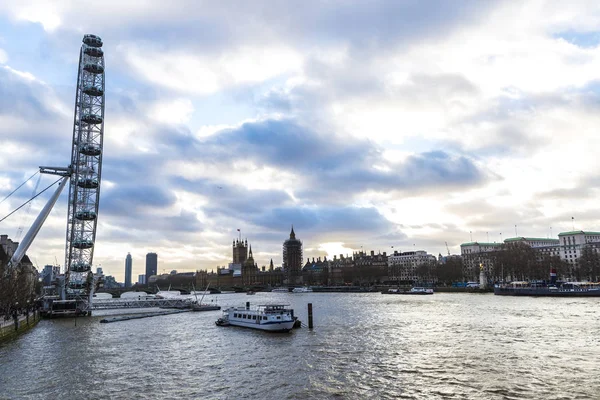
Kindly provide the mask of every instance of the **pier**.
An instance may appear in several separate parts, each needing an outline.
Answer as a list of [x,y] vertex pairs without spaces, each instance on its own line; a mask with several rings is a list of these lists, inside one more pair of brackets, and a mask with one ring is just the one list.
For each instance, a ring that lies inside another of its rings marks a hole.
[[143,300],[131,299],[133,300],[125,299],[108,299],[106,300],[94,299],[91,306],[91,310],[127,309],[130,308],[150,308],[154,307],[165,308],[190,308],[190,300],[174,299],[151,299]]
[[139,319],[152,317],[159,316],[175,314],[186,312],[190,312],[190,309],[185,309],[181,310],[172,310],[157,312],[140,314],[134,315],[122,316],[118,316],[107,318],[102,319],[99,323],[108,323],[124,321],[135,319]]

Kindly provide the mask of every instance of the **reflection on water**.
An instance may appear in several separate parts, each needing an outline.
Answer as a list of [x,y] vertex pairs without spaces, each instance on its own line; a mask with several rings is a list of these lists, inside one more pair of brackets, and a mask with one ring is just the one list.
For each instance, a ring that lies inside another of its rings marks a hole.
[[185,313],[100,325],[101,315],[116,313],[106,311],[91,318],[41,321],[35,329],[0,348],[0,398],[130,398],[135,399],[158,398],[245,398],[304,399],[309,398],[518,399],[522,398],[549,399],[569,398],[596,399],[600,397],[600,301],[595,299],[519,298],[490,295],[438,293],[432,296],[397,296],[372,293],[308,293],[304,294],[259,293],[251,297],[241,294],[206,296],[208,301],[216,299],[223,306],[242,306],[247,300],[255,304],[283,300],[294,307],[298,316],[306,323],[307,302],[313,302],[315,327],[313,331],[303,328],[287,334],[275,334],[232,327],[216,327],[214,322],[221,312]]

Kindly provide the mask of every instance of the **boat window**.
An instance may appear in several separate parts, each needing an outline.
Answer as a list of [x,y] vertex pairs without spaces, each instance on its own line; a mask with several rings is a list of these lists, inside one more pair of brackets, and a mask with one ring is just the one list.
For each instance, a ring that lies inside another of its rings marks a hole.
[[281,316],[277,316],[277,319],[281,319]]
[[253,315],[252,318],[254,320],[256,320],[256,315]]
[[263,320],[267,320],[267,317],[265,316],[262,317]]

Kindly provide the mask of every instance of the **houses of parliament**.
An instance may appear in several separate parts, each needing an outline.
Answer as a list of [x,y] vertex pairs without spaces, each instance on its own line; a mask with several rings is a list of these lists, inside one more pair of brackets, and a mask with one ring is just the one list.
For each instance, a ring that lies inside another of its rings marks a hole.
[[268,269],[264,266],[259,268],[253,257],[252,247],[247,240],[235,239],[232,244],[232,262],[226,267],[218,267],[216,273],[205,270],[196,271],[196,287],[239,287],[295,285],[302,284],[302,242],[296,236],[292,226],[290,237],[283,244],[283,263],[281,267],[275,267],[271,258]]

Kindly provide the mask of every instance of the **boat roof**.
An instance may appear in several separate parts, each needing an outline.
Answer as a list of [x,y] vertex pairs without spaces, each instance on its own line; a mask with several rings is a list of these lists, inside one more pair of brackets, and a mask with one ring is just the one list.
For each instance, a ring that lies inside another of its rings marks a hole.
[[[290,304],[289,303],[285,304],[281,303],[275,303],[273,304],[262,304],[254,305],[255,308],[270,308],[283,307],[290,306]],[[246,307],[244,306],[234,306],[230,308],[237,309],[242,309],[246,310]]]

